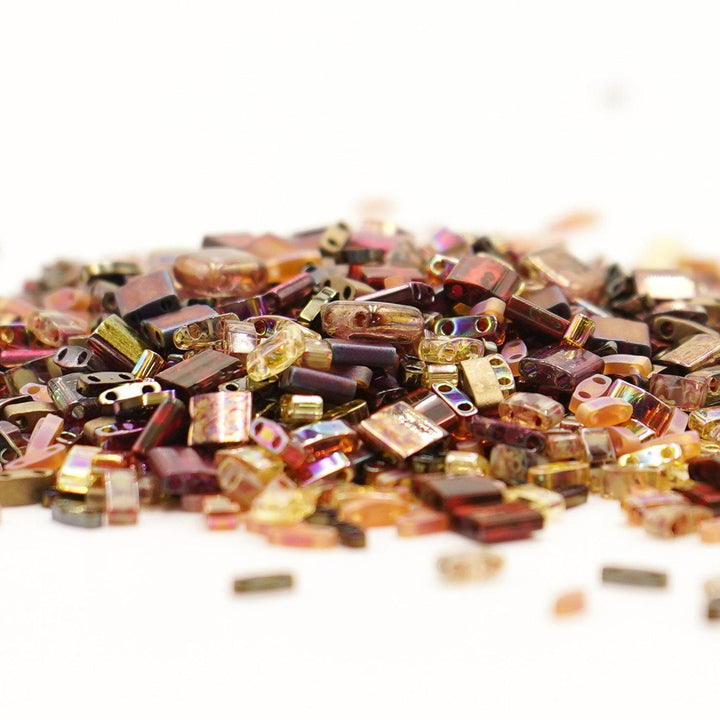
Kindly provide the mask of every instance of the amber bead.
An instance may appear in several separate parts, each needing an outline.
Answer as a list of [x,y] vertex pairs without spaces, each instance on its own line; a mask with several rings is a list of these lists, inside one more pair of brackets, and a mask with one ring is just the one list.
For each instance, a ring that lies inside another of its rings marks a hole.
[[264,263],[256,256],[248,252],[229,247],[210,247],[178,256],[173,263],[173,272],[176,279],[188,292],[196,293],[200,297],[250,296],[262,290],[267,280],[267,269]]
[[633,415],[633,406],[628,402],[619,398],[607,397],[599,397],[580,403],[575,410],[575,415],[578,421],[586,427],[605,427],[619,425],[628,421]]

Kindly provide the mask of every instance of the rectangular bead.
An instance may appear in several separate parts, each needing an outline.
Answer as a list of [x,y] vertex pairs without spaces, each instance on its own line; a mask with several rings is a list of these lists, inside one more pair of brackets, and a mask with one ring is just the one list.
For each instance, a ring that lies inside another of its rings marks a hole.
[[225,382],[241,375],[243,371],[243,367],[240,361],[230,356],[212,349],[207,349],[192,357],[166,369],[156,375],[156,379],[164,387],[175,389],[181,399],[186,400],[192,395],[210,391]]
[[219,315],[213,308],[207,305],[198,303],[185,306],[177,310],[154,316],[150,319],[144,320],[141,324],[142,333],[153,347],[161,352],[171,352],[176,350],[174,343],[175,332],[194,322],[199,322]]
[[627,585],[662,588],[667,586],[668,579],[666,573],[647,570],[609,566],[602,567],[602,582]]
[[119,315],[129,324],[136,326],[144,319],[177,310],[180,304],[171,275],[166,268],[133,277],[114,291]]
[[116,315],[110,315],[101,322],[91,334],[88,340],[88,348],[103,360],[109,368],[124,371],[132,370],[145,350],[150,349],[146,343],[132,328],[129,324]]
[[413,492],[421,500],[437,510],[448,511],[455,507],[462,505],[482,505],[502,502],[502,492],[497,481],[478,475],[464,475],[454,476],[441,473],[433,474],[416,475],[413,480]]
[[341,404],[352,400],[357,392],[357,381],[351,379],[304,367],[290,367],[281,374],[279,384],[280,390],[298,393],[319,395],[330,402]]
[[384,451],[398,458],[405,459],[447,436],[446,431],[418,412],[403,400],[383,408],[358,424],[358,430],[367,443]]
[[461,506],[453,509],[451,513],[451,527],[461,534],[483,543],[490,543],[524,539],[530,537],[535,530],[542,529],[544,522],[542,514],[532,509],[525,502],[518,501],[514,502],[503,502],[485,507]]
[[206,444],[215,445],[243,443],[249,441],[249,430],[252,419],[252,393],[244,391],[231,392],[227,391],[195,395],[190,398],[188,409],[190,420],[190,425],[187,440],[188,445],[201,445]]
[[149,451],[147,457],[150,468],[158,478],[165,492],[172,495],[214,493],[219,491],[215,469],[210,461],[206,461],[194,448],[182,447],[156,447]]
[[473,305],[490,297],[497,297],[504,301],[508,300],[518,288],[521,282],[520,277],[510,264],[487,253],[464,254],[452,269],[445,280],[444,287],[446,295],[455,302],[461,301],[469,305]]

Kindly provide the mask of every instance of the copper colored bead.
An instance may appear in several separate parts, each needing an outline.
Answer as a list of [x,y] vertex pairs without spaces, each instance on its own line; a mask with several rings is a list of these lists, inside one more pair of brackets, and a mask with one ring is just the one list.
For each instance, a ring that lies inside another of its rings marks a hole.
[[260,291],[267,281],[267,270],[265,264],[256,256],[244,251],[229,247],[212,247],[181,255],[176,258],[172,269],[177,281],[189,292],[196,293],[201,297],[250,296]]

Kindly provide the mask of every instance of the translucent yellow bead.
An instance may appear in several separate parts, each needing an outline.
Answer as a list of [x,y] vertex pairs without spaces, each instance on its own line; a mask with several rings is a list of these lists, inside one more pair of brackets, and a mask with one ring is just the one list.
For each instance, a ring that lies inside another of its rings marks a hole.
[[565,499],[560,493],[552,491],[534,484],[524,484],[506,488],[503,491],[503,497],[504,501],[510,502],[518,500],[522,500],[528,503],[532,509],[536,510],[541,513],[547,522],[553,521],[560,517],[565,510]]
[[446,474],[460,475],[467,474],[474,474],[487,475],[489,472],[489,461],[477,452],[450,451],[445,455],[444,470]]
[[305,488],[286,488],[274,484],[264,489],[253,501],[248,515],[254,520],[263,523],[282,525],[291,525],[299,522],[313,513],[316,507],[318,493]]
[[528,469],[527,474],[527,481],[548,489],[570,485],[581,485],[590,486],[590,475],[588,462],[570,461],[537,465]]
[[418,345],[418,358],[425,362],[446,364],[456,363],[478,357],[482,357],[484,353],[484,345],[481,340],[474,338],[459,337],[451,338],[438,338],[427,338],[420,341]]
[[546,430],[558,425],[565,415],[565,408],[561,403],[543,394],[527,392],[515,392],[500,403],[498,409],[499,415],[502,420],[516,423],[523,426],[537,429]]
[[248,377],[255,381],[262,381],[278,375],[295,363],[305,350],[305,340],[302,331],[294,323],[289,323],[279,329],[275,334],[263,341],[255,348],[248,353],[246,363]]

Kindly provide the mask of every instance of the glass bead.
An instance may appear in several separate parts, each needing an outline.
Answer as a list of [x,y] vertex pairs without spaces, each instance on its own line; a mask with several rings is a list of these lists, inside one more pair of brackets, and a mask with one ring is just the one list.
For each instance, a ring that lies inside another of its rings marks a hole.
[[228,497],[239,504],[243,510],[249,509],[254,498],[272,481],[283,475],[284,465],[280,457],[258,446],[252,445],[246,445],[242,447],[223,450],[215,453],[214,461],[217,468],[217,478],[219,486]]
[[566,617],[579,614],[585,611],[586,607],[586,600],[584,592],[580,591],[568,591],[558,596],[555,600],[553,608],[553,614],[557,617]]
[[561,342],[566,345],[577,347],[583,347],[591,336],[595,327],[594,321],[589,317],[581,313],[572,316],[567,329],[564,334]]
[[576,419],[585,427],[607,427],[621,424],[628,421],[633,413],[633,406],[628,402],[619,398],[607,397],[599,397],[581,403],[576,407],[575,412]]
[[562,515],[566,508],[565,499],[560,493],[552,491],[534,484],[523,484],[506,488],[503,492],[503,498],[505,502],[511,502],[519,500],[526,502],[532,509],[536,510],[542,514],[545,521],[550,522],[556,520]]
[[191,446],[208,444],[215,445],[243,443],[249,441],[249,430],[252,418],[252,393],[240,391],[241,392],[218,392],[194,395],[190,400],[188,407],[190,424],[186,443]]
[[524,427],[517,424],[479,415],[476,415],[469,420],[471,431],[476,439],[492,444],[502,443],[542,453],[545,447],[545,435],[540,431]]
[[401,345],[414,343],[421,339],[424,325],[422,314],[417,308],[389,303],[373,303],[337,301],[326,305],[321,309],[322,327],[329,336],[351,340],[382,341]]
[[108,523],[113,525],[137,524],[140,508],[139,487],[136,472],[128,469],[115,469],[104,472],[105,507]]
[[451,476],[441,473],[435,474],[416,475],[413,482],[413,491],[419,499],[437,510],[446,511],[461,505],[480,505],[496,503],[502,501],[502,492],[497,482],[487,477],[467,475]]
[[661,468],[651,466],[607,464],[602,466],[602,492],[604,497],[613,499],[622,500],[630,494],[640,490],[652,488],[661,489],[670,489],[663,481],[663,476]]
[[331,403],[341,404],[353,400],[358,390],[358,384],[356,380],[304,367],[293,366],[284,371],[280,377],[279,386],[281,390],[299,394],[316,394]]
[[497,554],[484,550],[475,551],[442,556],[437,559],[437,568],[442,579],[446,582],[475,582],[488,580],[496,576],[502,568],[504,563],[502,558]]
[[419,359],[429,363],[450,364],[484,356],[485,348],[481,340],[467,337],[445,337],[423,338],[418,344],[418,355]]
[[[650,487],[636,488],[630,488],[621,501],[621,508],[625,513],[630,524],[635,525],[641,525],[645,511],[653,508],[670,505],[688,505],[689,501],[679,493],[667,490],[663,491]],[[610,493],[611,498],[618,496]]]
[[700,435],[701,439],[711,440],[715,441],[720,440],[720,407],[709,407],[693,411],[690,415],[688,421],[688,429],[697,431]]
[[409,457],[447,436],[446,431],[412,408],[408,403],[401,401],[383,408],[358,424],[358,431],[368,444],[401,459]]
[[52,520],[75,527],[92,528],[97,528],[102,526],[103,514],[101,511],[93,509],[80,500],[61,498],[56,498],[51,505]]
[[513,339],[504,343],[501,352],[512,372],[515,377],[519,377],[519,364],[521,360],[528,356],[528,352],[526,344],[520,339]]
[[536,462],[537,455],[521,447],[516,447],[502,443],[498,443],[491,448],[489,461],[490,467],[490,475],[504,481],[526,481],[528,468]]
[[705,334],[701,333],[688,337],[677,346],[668,351],[663,353],[661,362],[665,365],[676,366],[688,372],[692,372],[710,364],[720,356],[720,337],[716,334]]
[[705,543],[720,543],[720,518],[715,517],[713,518],[701,521],[698,526],[698,530],[701,541]]
[[458,385],[459,374],[457,365],[451,364],[441,364],[429,363],[424,366],[421,381],[422,387],[430,388],[434,384],[440,384],[444,383],[454,386]]
[[289,574],[276,574],[274,575],[266,575],[237,578],[233,581],[233,591],[238,594],[260,592],[290,589],[293,587],[293,576]]
[[660,467],[665,464],[681,459],[683,454],[680,445],[676,443],[664,443],[648,446],[644,446],[634,452],[619,456],[617,459],[618,464],[622,466],[629,465],[636,465],[648,467]]
[[542,514],[530,508],[525,502],[502,502],[482,507],[469,505],[465,505],[453,508],[450,514],[451,527],[457,532],[480,542],[487,543],[503,542],[529,538],[535,530],[543,529],[544,521]]
[[503,421],[514,422],[524,426],[543,430],[547,430],[559,424],[565,414],[565,409],[562,404],[542,394],[525,392],[515,392],[500,403],[498,407],[499,416]]
[[[495,409],[504,400],[505,396],[500,380],[487,357],[479,357],[463,361],[459,363],[460,375],[460,387],[472,400],[477,409],[481,411]],[[503,378],[507,387],[514,386],[511,370],[507,369],[512,379]]]
[[334,526],[321,526],[304,523],[276,525],[269,528],[265,535],[271,544],[302,548],[325,549],[337,546],[339,539],[339,530]]
[[316,493],[307,489],[284,487],[274,484],[263,489],[252,501],[249,513],[252,518],[263,523],[283,525],[294,525],[313,513],[316,507]]
[[429,509],[424,507],[418,507],[411,509],[408,513],[398,516],[395,521],[398,536],[403,537],[413,537],[441,532],[445,531],[449,529],[449,519],[446,513]]
[[589,463],[580,461],[568,461],[534,465],[527,470],[527,482],[550,490],[567,485],[581,485],[590,486]]
[[506,317],[512,320],[514,324],[555,340],[561,340],[569,325],[568,320],[540,306],[526,298],[513,295],[506,304]]
[[683,485],[678,484],[675,490],[688,498],[694,504],[704,506],[711,509],[716,513],[720,513],[720,490],[712,486],[699,483],[692,483]]
[[579,383],[573,392],[568,405],[568,410],[573,413],[576,411],[578,406],[582,403],[602,396],[609,390],[612,380],[604,375],[599,374],[595,374]]
[[582,442],[578,433],[561,430],[552,430],[546,433],[546,444],[544,452],[548,459],[553,462],[567,460],[577,460],[581,458],[584,452]]
[[476,253],[462,255],[445,279],[444,286],[446,295],[455,301],[460,301],[473,305],[490,297],[495,297],[506,302],[520,286],[521,280],[519,275],[510,264],[487,253]]
[[248,376],[255,381],[261,381],[280,374],[295,363],[301,356],[305,349],[305,338],[297,325],[289,324],[280,329],[271,337],[263,341],[248,354],[246,360],[246,367]]
[[697,531],[700,522],[713,517],[713,512],[709,508],[692,505],[672,505],[649,509],[644,513],[642,524],[647,533],[656,537],[669,538],[693,533]]
[[540,278],[549,283],[558,285],[571,301],[577,297],[586,298],[591,301],[598,301],[604,289],[604,272],[603,268],[589,266],[560,246],[553,246],[528,253],[521,258],[520,266],[533,278]]
[[350,460],[344,452],[335,451],[318,458],[310,459],[303,465],[293,470],[294,475],[299,485],[306,486],[313,484],[323,485],[325,483],[350,482],[354,477],[354,469]]
[[94,353],[109,368],[122,371],[130,371],[136,365],[144,351],[150,349],[147,344],[134,329],[117,315],[112,314],[107,317],[93,330],[88,340],[88,349]]
[[263,288],[268,278],[268,272],[265,263],[251,253],[231,247],[208,247],[193,252],[177,256],[173,264],[173,272],[176,279],[186,291],[205,297],[249,296],[255,294]]
[[611,342],[616,349],[614,353],[621,354],[651,356],[651,350],[650,335],[648,327],[644,322],[615,317],[602,317],[594,316],[595,327],[592,339],[588,344],[592,348],[604,346]]
[[622,567],[604,566],[602,569],[602,582],[625,585],[662,588],[667,586],[668,578],[666,573],[656,571]]
[[390,493],[374,493],[359,498],[348,500],[340,504],[338,516],[341,521],[347,522],[364,529],[394,525],[398,517],[406,514],[410,508],[409,502]]
[[553,388],[563,392],[572,392],[581,381],[602,371],[603,365],[602,358],[583,348],[559,346],[550,346],[536,351],[519,362],[519,369],[520,377],[530,386],[538,388]]
[[222,348],[223,352],[243,361],[246,359],[248,354],[257,346],[258,342],[257,332],[254,323],[240,320],[226,322],[223,327]]
[[156,375],[156,379],[164,387],[174,389],[182,400],[188,399],[194,394],[211,391],[219,385],[240,375],[243,371],[243,367],[239,360],[212,349],[207,349],[166,369]]
[[35,469],[31,468],[23,470],[3,470],[0,474],[0,508],[21,506],[41,503],[44,492],[54,485],[54,474],[52,470],[40,468]]
[[704,379],[694,379],[688,376],[679,376],[660,373],[655,375],[650,379],[649,391],[661,400],[671,405],[687,411],[697,410],[705,405],[707,387]]
[[484,475],[488,474],[490,466],[487,460],[477,452],[470,452],[450,451],[445,455],[444,464],[444,472],[449,475],[464,475],[469,474]]
[[35,336],[40,343],[57,348],[66,344],[71,337],[89,332],[89,322],[79,314],[49,310],[34,311],[28,316],[27,325],[27,330]]
[[504,343],[505,333],[505,326],[493,315],[471,315],[473,316],[441,317],[436,320],[432,328],[436,335],[440,337],[460,337],[480,339],[500,343]]
[[219,491],[216,469],[193,448],[172,446],[173,447],[153,447],[147,454],[148,465],[153,474],[157,477],[164,492],[170,495],[181,495],[187,493],[215,493]]
[[603,355],[604,367],[603,371],[605,375],[638,375],[644,378],[648,378],[652,370],[652,362],[648,357],[641,355],[617,354]]
[[208,529],[213,530],[229,530],[236,529],[239,524],[239,519],[240,505],[237,503],[222,495],[207,495],[203,498],[202,505],[202,511],[204,515]]

